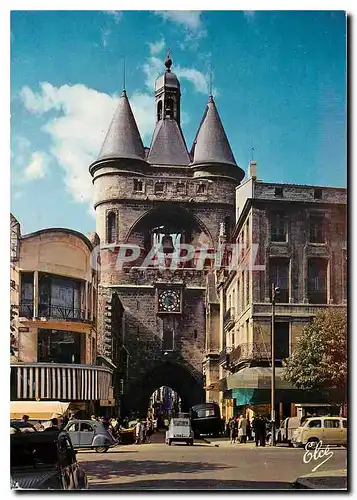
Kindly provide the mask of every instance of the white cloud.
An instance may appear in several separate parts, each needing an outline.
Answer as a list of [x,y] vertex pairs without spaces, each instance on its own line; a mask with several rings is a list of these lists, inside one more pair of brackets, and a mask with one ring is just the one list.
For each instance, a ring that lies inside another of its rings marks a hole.
[[112,17],[112,18],[117,25],[121,20],[123,16],[123,12],[119,11],[109,10],[110,11],[105,11],[106,14]]
[[[202,93],[208,95],[209,91],[209,75],[202,72],[194,68],[185,68],[178,65],[174,65],[173,70],[176,75],[181,79],[185,79],[192,83],[196,92]],[[145,83],[150,92],[154,87],[155,81],[159,75],[163,73],[164,68],[163,61],[156,57],[150,56],[143,66],[143,70],[146,75],[146,79]],[[214,95],[219,95],[218,90],[214,88]]]
[[201,11],[158,11],[154,14],[161,16],[164,20],[168,20],[181,25],[191,30],[196,30],[200,29],[202,24],[201,17]]
[[26,180],[32,180],[39,179],[45,177],[47,170],[47,166],[49,158],[47,154],[43,152],[35,152],[32,153],[30,162],[24,171],[25,176]]
[[[26,109],[31,112],[45,114],[52,110],[57,111],[55,118],[50,114],[43,129],[50,135],[51,141],[49,152],[54,156],[65,173],[65,183],[69,192],[75,201],[92,203],[92,184],[88,168],[98,155],[116,107],[118,102],[118,96],[98,92],[80,84],[70,86],[66,85],[56,87],[47,82],[41,84],[39,92],[34,92],[28,87],[22,89],[21,96]],[[130,102],[143,139],[149,141],[153,130],[155,120],[154,103],[152,95],[137,93],[130,97]]]
[[207,31],[203,27],[201,16],[202,12],[200,11],[158,11],[154,14],[161,16],[166,21],[170,21],[183,27],[186,34],[179,45],[182,50],[188,50],[197,51],[199,47],[199,41],[207,35]]
[[165,41],[162,37],[162,39],[156,42],[152,43],[148,43],[150,50],[151,55],[154,55],[159,53],[164,49],[165,45]]
[[106,48],[108,45],[108,41],[109,37],[111,34],[111,30],[107,29],[101,29],[101,41],[103,48]]

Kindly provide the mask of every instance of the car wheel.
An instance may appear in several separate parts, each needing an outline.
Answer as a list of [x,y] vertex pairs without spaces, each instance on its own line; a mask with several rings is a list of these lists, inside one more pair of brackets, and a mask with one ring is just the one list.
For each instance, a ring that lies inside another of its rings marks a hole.
[[295,448],[300,448],[300,445],[297,443],[292,443],[292,446]]
[[311,437],[313,438],[309,438],[307,442],[310,443],[312,443],[311,448],[312,448],[316,447],[319,442],[319,439],[315,437]]
[[98,453],[106,453],[108,451],[109,447],[107,446],[104,446],[100,447],[95,447],[95,451]]
[[172,444],[172,440],[170,439],[168,439],[168,445],[171,446]]
[[289,439],[288,444],[288,446],[290,447],[294,446],[293,445]]
[[[194,444],[194,440],[192,439],[189,444],[191,445],[189,446],[193,446]],[[347,446],[346,445],[346,447],[347,447]]]

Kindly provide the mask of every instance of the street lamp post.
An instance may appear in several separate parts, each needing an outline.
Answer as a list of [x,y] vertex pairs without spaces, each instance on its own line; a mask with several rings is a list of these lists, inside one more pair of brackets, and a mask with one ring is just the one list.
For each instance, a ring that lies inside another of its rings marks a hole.
[[275,416],[275,305],[276,299],[280,293],[280,288],[275,286],[275,284],[272,284],[272,311],[271,334],[271,362],[272,366],[271,381],[271,445],[275,446],[276,442],[275,429],[276,414]]

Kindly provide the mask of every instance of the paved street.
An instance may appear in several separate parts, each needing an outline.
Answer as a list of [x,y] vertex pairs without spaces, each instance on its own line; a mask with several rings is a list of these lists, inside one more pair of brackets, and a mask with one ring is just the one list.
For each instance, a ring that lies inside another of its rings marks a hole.
[[[104,455],[89,451],[78,452],[77,458],[88,474],[90,489],[119,489],[123,490],[144,489],[290,489],[296,477],[309,473],[321,460],[307,464],[303,463],[304,450],[285,447],[267,448],[256,448],[253,444],[241,445],[231,445],[221,440],[213,440],[212,444],[197,441],[193,447],[178,444],[170,447],[163,443],[163,433],[155,434],[155,442],[151,444],[122,446],[111,450]],[[324,471],[345,468],[347,457],[345,449],[330,447],[334,454],[332,458],[318,469]],[[215,441],[220,443],[218,448],[213,444]]]

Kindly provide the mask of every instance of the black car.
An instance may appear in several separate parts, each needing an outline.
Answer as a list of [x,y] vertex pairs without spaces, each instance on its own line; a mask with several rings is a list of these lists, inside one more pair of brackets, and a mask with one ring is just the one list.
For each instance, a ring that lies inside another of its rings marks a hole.
[[200,435],[213,435],[213,437],[218,437],[222,433],[223,429],[219,406],[215,403],[204,403],[202,404],[193,406],[191,409],[191,422],[194,433],[197,439]]
[[76,455],[69,437],[65,431],[53,430],[46,432],[35,431],[23,432],[18,426],[16,430],[16,424],[10,424],[11,484],[11,489],[60,490],[74,490],[87,489],[88,485],[85,471],[77,464]]

